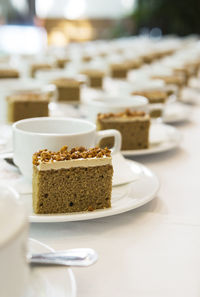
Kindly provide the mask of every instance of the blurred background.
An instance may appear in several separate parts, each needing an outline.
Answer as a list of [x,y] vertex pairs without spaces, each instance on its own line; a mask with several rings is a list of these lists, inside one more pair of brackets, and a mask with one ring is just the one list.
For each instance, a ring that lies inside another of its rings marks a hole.
[[199,34],[200,26],[200,20],[199,16],[200,8],[200,0],[194,0],[186,1],[182,0],[0,0],[0,47],[1,51],[21,53],[35,53],[46,45],[64,46],[71,42],[80,42],[101,39],[108,39],[139,34],[145,34],[157,38],[167,34],[175,34],[181,36],[192,34]]

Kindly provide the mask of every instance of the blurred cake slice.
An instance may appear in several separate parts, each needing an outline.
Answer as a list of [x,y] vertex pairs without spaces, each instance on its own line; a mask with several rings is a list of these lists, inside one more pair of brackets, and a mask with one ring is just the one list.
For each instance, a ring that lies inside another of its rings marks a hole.
[[112,78],[121,79],[126,79],[127,77],[127,75],[129,68],[127,64],[128,63],[114,63],[110,65],[110,74]]
[[13,122],[24,119],[28,118],[39,117],[44,117],[48,116],[48,110],[49,98],[48,94],[30,93],[18,93],[9,96],[5,99],[7,99],[7,118],[8,122]]
[[95,148],[87,149],[83,147],[73,148],[69,151],[66,145],[57,152],[53,152],[46,150],[41,150],[33,155],[33,178],[32,182],[33,188],[33,208],[35,213],[40,214],[65,213],[88,211],[92,211],[98,209],[102,209],[111,207],[112,178],[113,172],[111,154],[110,150],[106,149]]
[[168,96],[168,94],[167,90],[155,89],[145,89],[143,90],[135,91],[130,94],[133,95],[138,95],[143,96],[147,98],[150,104],[150,116],[153,118],[157,118],[162,116],[163,108]]
[[[122,150],[132,150],[145,149],[149,147],[149,135],[150,119],[149,115],[144,112],[140,111],[131,111],[127,109],[126,111],[120,113],[116,113],[98,114],[97,119],[97,130],[116,129],[121,133],[122,137]],[[113,137],[109,137],[101,140],[100,147],[104,147],[106,146],[110,148],[113,147],[114,141]]]
[[9,68],[7,69],[2,68],[1,70],[0,68],[0,79],[6,79],[15,78],[19,78],[20,76],[19,72],[18,70]]
[[82,71],[81,70],[81,74],[83,74],[87,76],[88,78],[88,83],[91,88],[102,88],[103,86],[103,79],[105,75],[105,72],[100,70],[91,69],[87,69]]
[[52,65],[51,65],[48,63],[35,63],[31,65],[30,72],[30,76],[34,78],[36,74],[37,71],[42,70],[48,70],[52,69]]
[[79,102],[80,100],[80,88],[81,82],[78,80],[71,78],[60,78],[53,80],[51,83],[55,85],[57,89],[58,93],[58,97],[57,99],[58,101],[69,102]]

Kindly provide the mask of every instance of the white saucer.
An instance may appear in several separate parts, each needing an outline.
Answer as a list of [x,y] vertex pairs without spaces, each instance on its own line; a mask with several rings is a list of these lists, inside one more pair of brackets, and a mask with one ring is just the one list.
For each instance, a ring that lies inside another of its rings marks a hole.
[[181,135],[179,131],[175,128],[169,125],[152,123],[150,129],[150,144],[149,148],[145,149],[137,150],[130,150],[122,151],[123,156],[128,156],[145,155],[158,153],[170,150],[176,147],[180,144],[181,139]]
[[[64,297],[76,297],[76,285],[74,276],[70,268],[62,267],[56,266],[58,267],[43,267],[40,266],[32,268],[30,280],[30,284],[24,297]],[[38,241],[31,239],[29,241],[29,248],[31,253],[36,253],[53,251],[54,250]]]
[[147,203],[153,199],[157,193],[159,189],[159,182],[157,177],[146,167],[134,161],[126,160],[126,161],[130,166],[132,171],[138,174],[139,178],[133,182],[122,186],[113,187],[112,200],[112,207],[108,209],[99,210],[91,212],[76,213],[68,214],[39,215],[34,214],[32,208],[32,194],[21,195],[22,200],[26,206],[29,214],[29,218],[30,222],[36,222],[40,223],[49,222],[54,222],[77,221],[95,219],[114,215],[122,213],[139,207]]
[[181,103],[176,102],[176,103],[171,104],[167,104],[164,111],[163,121],[166,123],[177,123],[189,120],[191,115],[192,111],[190,107]]

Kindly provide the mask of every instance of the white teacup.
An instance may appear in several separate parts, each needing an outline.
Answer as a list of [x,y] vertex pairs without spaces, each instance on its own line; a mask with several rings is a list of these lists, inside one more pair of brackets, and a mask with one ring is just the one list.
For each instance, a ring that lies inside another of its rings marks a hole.
[[0,296],[5,297],[21,297],[26,289],[28,283],[29,273],[29,269],[28,264],[26,260],[27,248],[26,249],[28,234],[28,222],[25,210],[18,200],[18,194],[11,189],[0,185]]
[[71,118],[54,118],[44,117],[42,118],[35,118],[22,120],[13,124],[13,133],[14,155],[14,161],[25,177],[31,180],[32,176],[32,154],[42,149],[48,149],[54,151],[58,151],[62,146],[66,145],[70,148],[79,146],[83,146],[87,148],[96,146],[102,138],[113,136],[115,140],[114,146],[112,150],[113,153],[119,152],[121,147],[121,134],[116,130],[112,130],[96,131],[96,126],[91,122],[79,119]]
[[96,122],[97,114],[100,113],[111,113],[109,112],[115,113],[122,112],[126,110],[128,108],[133,111],[136,110],[148,112],[148,101],[145,97],[141,96],[103,96],[86,102],[86,108],[87,116],[92,122]]

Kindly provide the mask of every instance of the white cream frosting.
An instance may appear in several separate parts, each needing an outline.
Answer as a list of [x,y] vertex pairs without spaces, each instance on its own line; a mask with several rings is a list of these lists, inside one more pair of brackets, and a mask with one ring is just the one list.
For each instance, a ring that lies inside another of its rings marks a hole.
[[67,169],[77,167],[91,167],[107,165],[112,165],[112,158],[110,157],[104,157],[102,158],[89,158],[85,159],[81,158],[79,159],[75,159],[60,161],[47,162],[45,163],[41,162],[37,167],[37,169],[41,171],[52,170]]
[[128,117],[115,117],[115,116],[107,118],[100,119],[100,121],[104,121],[108,122],[110,121],[114,122],[112,121],[119,122],[130,122],[141,121],[145,121],[150,120],[150,118],[148,114],[144,115],[146,116],[138,116],[130,117],[132,116]]

